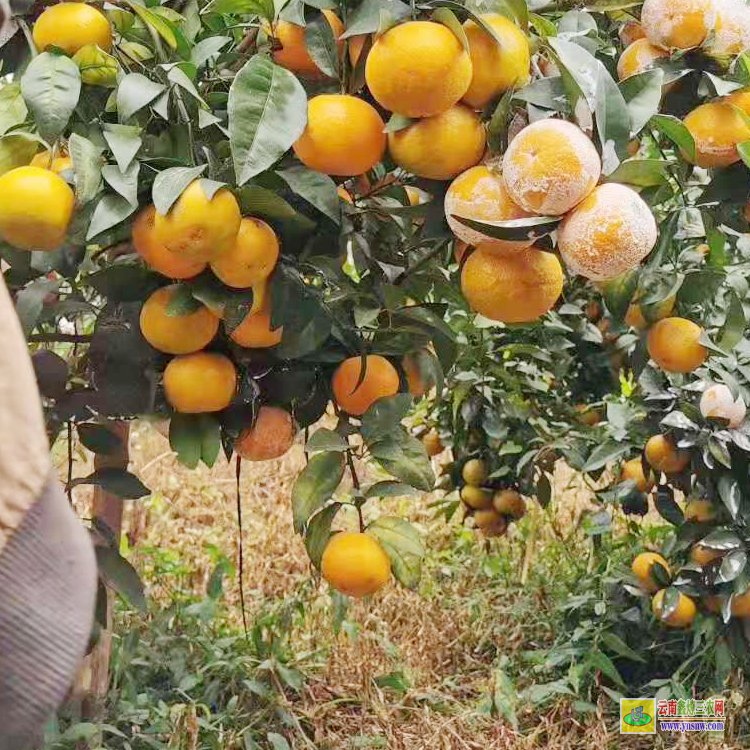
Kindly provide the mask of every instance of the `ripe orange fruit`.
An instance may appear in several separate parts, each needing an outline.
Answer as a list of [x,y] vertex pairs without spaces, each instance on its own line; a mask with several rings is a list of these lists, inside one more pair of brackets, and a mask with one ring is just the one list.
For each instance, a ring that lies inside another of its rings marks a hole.
[[631,480],[634,481],[638,490],[645,493],[650,492],[654,485],[651,475],[647,479],[643,471],[641,457],[627,460],[622,466],[619,479],[620,483]]
[[354,203],[353,199],[350,193],[343,187],[339,186],[337,189],[337,194],[340,199],[351,205]]
[[168,250],[189,260],[206,262],[214,260],[232,249],[240,227],[241,216],[239,206],[232,192],[223,188],[217,191],[211,199],[206,196],[201,185],[201,180],[197,179],[190,184],[174,204],[165,217],[156,211],[155,218],[155,240],[160,243]]
[[622,45],[626,47],[640,39],[645,38],[645,32],[641,23],[635,20],[628,20],[619,28],[619,37]]
[[462,469],[462,477],[467,484],[477,487],[479,487],[485,483],[488,477],[488,468],[486,463],[480,459],[469,459],[464,465]]
[[415,398],[421,398],[426,395],[434,383],[430,379],[426,380],[420,368],[419,361],[417,354],[405,354],[401,362],[406,380],[409,393]]
[[500,44],[486,31],[470,19],[464,22],[463,27],[469,43],[469,52],[473,69],[473,73],[469,87],[463,97],[463,102],[476,109],[481,109],[494,98],[513,87],[521,88],[527,84],[530,78],[530,50],[528,40],[521,30],[510,20],[504,16],[496,13],[491,13],[480,16],[500,40]]
[[486,138],[485,130],[477,114],[464,105],[456,105],[437,115],[415,121],[405,128],[388,134],[388,146],[391,157],[400,167],[420,177],[437,180],[449,180],[480,161],[484,153]]
[[708,523],[716,519],[716,509],[711,501],[697,499],[688,501],[685,507],[684,516],[687,521],[693,521],[699,523]]
[[509,489],[498,490],[493,496],[492,504],[497,513],[504,515],[511,516],[514,520],[518,520],[524,516],[526,512],[526,507],[523,498],[517,491]]
[[746,592],[738,595],[736,593],[732,599],[731,608],[732,615],[736,617],[750,617],[750,589]]
[[291,414],[282,408],[271,406],[261,406],[254,423],[250,428],[242,431],[235,445],[235,449],[242,458],[252,462],[270,460],[283,456],[293,445],[296,432],[296,427]]
[[[303,77],[315,79],[320,79],[326,77],[320,70],[310,56],[305,41],[305,28],[284,20],[278,20],[273,29],[273,35],[281,44],[281,48],[273,51],[273,58],[275,63]],[[340,36],[344,31],[344,27],[341,21],[333,11],[327,9],[322,11],[332,30],[337,43],[339,58],[343,55],[344,41],[338,41]],[[266,28],[268,34],[272,29]]]
[[696,614],[696,606],[692,599],[684,594],[679,593],[678,605],[674,612],[668,615],[664,614],[663,600],[665,595],[666,589],[662,589],[656,593],[652,601],[652,610],[655,617],[670,627],[679,628],[689,627],[692,623]]
[[142,306],[140,314],[140,326],[142,334],[149,344],[159,351],[171,354],[187,354],[203,349],[215,336],[218,330],[219,318],[203,306],[193,313],[179,316],[168,316],[167,308],[178,288],[176,284],[156,290]]
[[351,65],[354,69],[358,63],[368,37],[368,34],[357,34],[359,35],[354,35],[348,38],[348,53]]
[[352,597],[359,598],[374,593],[389,581],[391,573],[390,560],[378,541],[366,533],[350,532],[339,532],[332,537],[325,548],[321,562],[321,571],[324,578],[335,590]]
[[366,61],[365,72],[366,83],[373,97],[385,109],[410,117],[427,117],[442,113],[460,100],[468,90],[472,77],[472,62],[458,38],[444,24],[428,21],[410,21],[393,27],[375,41]]
[[702,331],[700,327],[691,321],[677,317],[669,317],[661,320],[654,324],[648,332],[647,345],[650,356],[659,367],[665,371],[677,373],[686,373],[695,370],[704,362],[708,355],[708,351],[699,341]]
[[646,459],[651,467],[652,467],[658,472],[663,472],[667,474],[672,474],[681,472],[690,462],[690,452],[676,447],[671,439],[663,435],[654,435],[647,441],[644,451]]
[[522,129],[509,144],[503,159],[503,175],[507,189],[512,200],[527,211],[539,214],[562,215],[581,202],[596,187],[601,171],[600,158],[591,140],[574,124],[558,119],[546,118],[535,122]]
[[657,239],[656,222],[647,204],[633,189],[617,183],[606,183],[595,188],[592,193],[564,219],[558,230],[558,248],[569,271],[597,281],[610,279],[638,266],[639,262],[653,249]]
[[0,237],[17,249],[49,251],[56,250],[63,244],[75,205],[74,193],[65,181],[52,171],[35,166],[23,166],[11,170],[0,176]]
[[231,360],[222,354],[205,352],[198,352],[173,358],[167,366],[164,373],[164,387],[167,400],[179,413],[206,413],[220,411],[229,405],[235,393],[237,377],[235,367]]
[[67,154],[63,153],[53,158],[51,150],[43,150],[35,155],[29,164],[31,166],[47,169],[57,174],[73,168],[73,161]]
[[437,432],[434,429],[423,435],[422,442],[427,452],[428,456],[433,457],[443,452],[445,448],[444,447]]
[[603,419],[603,414],[601,410],[588,404],[578,404],[573,407],[578,414],[576,418],[579,423],[587,426],[592,427],[600,423]]
[[362,367],[362,358],[358,356],[346,359],[337,368],[332,379],[332,388],[335,401],[340,408],[351,415],[360,416],[366,412],[375,401],[382,397],[395,395],[399,388],[399,376],[394,366],[385,358],[379,355],[366,355],[365,376],[359,384]]
[[712,56],[721,56],[736,55],[750,48],[750,8],[740,0],[722,0],[716,4],[717,14],[713,40],[708,46],[707,53]]
[[725,384],[715,384],[708,387],[703,393],[700,400],[700,410],[703,417],[719,417],[729,420],[728,426],[732,429],[738,428],[744,420],[746,415],[746,407],[742,395],[738,395],[737,400],[733,399],[730,389]]
[[469,508],[477,510],[492,508],[492,490],[479,487],[470,484],[466,484],[461,488],[460,495],[461,499]]
[[647,329],[651,324],[668,316],[672,313],[676,299],[674,294],[654,305],[649,305],[644,314],[642,306],[637,301],[637,296],[629,306],[624,321],[628,325],[642,331]]
[[189,279],[199,274],[205,269],[206,263],[203,261],[194,261],[178,255],[169,251],[160,243],[155,240],[155,220],[156,210],[153,204],[142,209],[133,223],[132,232],[132,240],[134,248],[150,268],[165,276],[174,279]]
[[97,45],[107,53],[112,47],[112,34],[109,22],[101,12],[91,5],[79,2],[62,2],[45,9],[34,24],[32,35],[36,47],[39,53],[52,46],[59,47],[72,56],[82,47],[92,44]]
[[[740,160],[736,145],[750,138],[750,129],[743,118],[729,103],[719,101],[703,104],[694,109],[684,118],[683,122],[695,141],[696,153],[694,163],[703,168],[725,167]],[[691,161],[691,156],[683,152],[683,157]]]
[[618,61],[617,70],[619,80],[623,80],[631,76],[641,73],[654,67],[654,63],[657,59],[669,57],[669,53],[664,49],[654,46],[645,38],[640,38],[629,45],[622,53]]
[[230,336],[233,341],[244,348],[256,349],[273,347],[281,342],[283,334],[283,326],[271,330],[271,312],[267,303],[261,310],[256,313],[247,315],[239,326],[232,331]]
[[[733,105],[741,110],[746,114],[750,115],[750,91],[741,90],[733,92],[722,98],[720,101]],[[748,11],[750,14],[750,7]]]
[[675,48],[688,49],[701,45],[713,30],[716,22],[716,12],[713,0],[645,0],[641,12],[641,23],[648,39],[653,45],[667,49]]
[[476,510],[473,516],[475,524],[485,537],[498,537],[503,535],[507,532],[508,524],[506,517],[499,514],[494,508]]
[[528,217],[530,214],[519,207],[511,200],[500,172],[492,170],[485,165],[478,165],[465,171],[454,179],[447,191],[444,205],[447,222],[456,237],[471,245],[483,244],[488,251],[491,246],[509,250],[527,247],[532,244],[533,240],[513,241],[496,240],[459,222],[453,215],[480,221],[507,221]]
[[726,554],[726,551],[718,550],[707,547],[697,543],[692,546],[690,554],[691,561],[701,566],[705,566],[714,560],[721,558]]
[[563,272],[556,255],[533,248],[514,251],[499,251],[493,248],[487,250],[482,243],[464,264],[461,276],[461,290],[471,309],[490,319],[507,323],[529,322],[537,319],[552,308],[562,292]]
[[668,562],[660,555],[652,552],[644,552],[636,556],[633,561],[631,567],[632,571],[638,580],[642,588],[647,591],[654,592],[658,591],[660,586],[652,576],[651,571],[654,564],[659,564],[670,574]]
[[359,175],[371,169],[381,160],[385,149],[386,139],[383,122],[377,111],[368,103],[354,96],[333,94],[321,94],[308,101],[308,120],[303,134],[293,146],[295,154],[307,166],[316,171],[331,175],[350,176]]

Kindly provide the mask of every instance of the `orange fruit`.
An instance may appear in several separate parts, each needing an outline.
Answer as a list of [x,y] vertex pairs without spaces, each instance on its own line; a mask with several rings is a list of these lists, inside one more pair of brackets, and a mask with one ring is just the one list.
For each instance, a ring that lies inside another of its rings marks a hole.
[[444,24],[428,21],[409,21],[393,27],[375,41],[366,61],[365,74],[367,85],[373,97],[384,108],[408,117],[428,117],[442,113],[458,102],[468,90],[472,77],[472,62],[458,38]]
[[463,27],[469,43],[469,52],[473,69],[473,73],[469,87],[462,99],[468,105],[476,109],[481,109],[493,99],[511,88],[522,88],[530,81],[530,50],[528,40],[521,30],[510,20],[504,16],[496,13],[491,13],[480,16],[500,40],[500,43],[472,20],[465,21]]
[[463,502],[470,508],[476,510],[488,509],[492,507],[492,490],[468,484],[462,487],[460,491],[460,496]]
[[685,507],[684,516],[687,521],[693,521],[699,523],[708,523],[716,519],[716,509],[711,501],[697,499],[688,501]]
[[692,599],[684,594],[679,593],[678,604],[674,612],[666,616],[663,611],[663,602],[666,590],[665,588],[656,593],[652,601],[652,610],[655,617],[670,627],[679,628],[685,628],[691,626],[696,614],[696,606]]
[[[303,77],[317,79],[326,77],[320,70],[310,56],[305,41],[305,28],[284,20],[278,20],[273,29],[273,35],[281,44],[281,48],[273,51],[273,58],[275,63]],[[322,11],[333,33],[335,39],[339,40],[340,35],[344,32],[344,27],[340,19],[333,11],[327,9]],[[343,55],[344,41],[337,41],[339,58]],[[272,30],[266,27],[267,33]]]
[[742,117],[731,104],[723,101],[716,101],[703,104],[694,109],[684,118],[683,122],[695,141],[696,154],[694,160],[683,151],[683,157],[704,168],[726,167],[740,160],[736,145],[750,139],[750,128]]
[[29,166],[38,167],[48,169],[57,174],[73,168],[73,160],[65,153],[60,154],[52,159],[52,152],[47,149],[36,154],[32,159]]
[[230,338],[241,347],[255,349],[274,347],[281,342],[283,334],[283,326],[271,330],[271,312],[267,303],[260,311],[246,316],[240,325],[231,332]]
[[426,380],[420,367],[419,359],[416,354],[405,354],[401,362],[406,380],[409,393],[416,398],[421,398],[426,395],[434,383],[430,379]]
[[716,22],[716,10],[714,0],[645,0],[641,12],[641,22],[646,36],[653,45],[666,49],[676,48],[685,50],[701,45],[713,30]]
[[531,215],[519,207],[512,201],[505,186],[502,174],[489,168],[485,165],[478,165],[467,170],[456,177],[449,187],[445,197],[445,212],[447,221],[454,235],[470,245],[484,244],[487,251],[492,246],[502,249],[515,249],[527,247],[533,243],[531,239],[519,241],[497,240],[469,227],[454,219],[453,215],[480,221],[507,221],[527,217]]
[[321,571],[324,578],[335,590],[352,597],[359,598],[374,593],[389,581],[391,574],[390,560],[378,541],[366,533],[350,532],[339,532],[332,537],[326,546],[321,561]]
[[630,45],[634,42],[645,37],[645,32],[641,23],[635,20],[628,20],[620,28],[618,33],[622,45],[626,47]]
[[690,462],[690,452],[676,447],[671,439],[663,435],[654,435],[647,441],[644,451],[646,459],[650,465],[658,472],[663,472],[667,474],[672,474],[681,472]]
[[648,350],[651,358],[662,369],[669,372],[680,373],[691,372],[699,367],[704,362],[708,355],[708,351],[699,341],[702,331],[700,327],[691,321],[677,317],[667,317],[654,324],[649,331],[647,341]]
[[477,487],[481,486],[487,481],[488,475],[488,468],[486,462],[480,459],[469,459],[464,465],[462,469],[462,479],[468,484]]
[[250,428],[242,431],[235,445],[236,452],[244,459],[250,461],[265,461],[281,457],[292,447],[295,438],[296,428],[291,414],[282,408],[264,405],[260,407],[254,423]]
[[742,395],[738,395],[735,401],[730,390],[725,384],[715,384],[709,386],[703,393],[700,400],[700,410],[703,417],[720,417],[728,420],[730,429],[737,429],[745,419],[746,413],[746,407]]
[[214,260],[232,249],[240,227],[241,217],[239,206],[232,192],[223,188],[218,190],[210,200],[206,195],[201,185],[201,179],[192,182],[176,201],[165,217],[156,211],[154,227],[155,241],[159,242],[168,250],[184,258],[197,262],[206,262]]
[[427,452],[428,456],[433,457],[442,453],[445,449],[436,430],[431,430],[422,437],[422,442]]
[[331,175],[350,176],[359,175],[371,169],[381,160],[385,149],[386,139],[383,122],[377,111],[368,103],[354,96],[334,94],[321,94],[308,101],[308,118],[305,130],[293,147],[295,154],[307,166],[316,171]]
[[388,147],[391,156],[398,166],[415,175],[434,180],[448,180],[478,163],[484,154],[486,139],[485,130],[478,115],[470,109],[462,105],[456,105],[434,116],[414,121],[405,128],[388,134]]
[[515,251],[499,251],[494,248],[486,249],[482,243],[464,264],[461,276],[461,290],[471,309],[489,319],[506,323],[518,323],[536,320],[552,308],[562,292],[563,272],[556,256],[533,247]]
[[732,615],[736,617],[750,617],[750,589],[748,591],[742,594],[735,594],[732,600],[731,607]]
[[741,0],[718,0],[716,3],[717,15],[713,39],[708,46],[708,54],[712,56],[721,56],[736,55],[750,48],[750,8]]
[[576,420],[581,424],[592,427],[600,423],[603,419],[603,414],[601,410],[586,404],[578,404],[573,407],[577,414]]
[[574,124],[558,119],[546,118],[535,122],[522,129],[511,141],[504,155],[502,173],[511,199],[525,210],[537,214],[561,215],[570,210],[590,194],[598,182],[601,171],[601,162],[597,151],[590,139]]
[[185,315],[171,316],[167,314],[167,308],[178,288],[176,284],[155,290],[142,306],[140,314],[140,326],[142,334],[148,343],[159,351],[171,354],[187,354],[203,349],[215,336],[218,330],[219,318],[203,306],[194,312]]
[[369,35],[367,34],[357,34],[359,35],[354,35],[348,38],[348,53],[351,64],[353,68],[357,66],[358,62],[363,50],[367,39]]
[[642,331],[647,329],[651,324],[668,316],[672,313],[676,300],[675,295],[672,295],[654,305],[649,305],[644,314],[642,306],[637,301],[637,296],[629,306],[624,321],[628,325]]
[[617,70],[619,80],[623,80],[637,74],[641,73],[654,67],[654,62],[659,59],[664,58],[669,58],[669,53],[664,49],[654,46],[645,38],[639,38],[624,49],[618,61]]
[[142,209],[133,223],[132,232],[132,242],[136,251],[150,268],[163,275],[173,279],[188,279],[200,274],[206,267],[205,261],[194,261],[175,254],[171,252],[155,239],[155,218],[156,210],[153,204]]
[[492,504],[497,513],[504,515],[511,516],[514,520],[518,520],[524,516],[526,512],[526,507],[523,498],[517,491],[509,489],[498,490],[493,496]]
[[642,588],[647,591],[654,592],[658,591],[660,587],[651,574],[652,567],[656,564],[660,564],[666,571],[668,575],[670,571],[667,561],[661,555],[651,552],[644,552],[636,556],[633,561],[631,567],[632,571],[638,580]]
[[164,387],[167,400],[178,413],[206,413],[220,411],[229,405],[235,393],[237,377],[235,367],[231,360],[222,354],[205,352],[198,352],[173,358],[166,367],[164,374]]
[[337,194],[340,199],[351,205],[354,203],[353,199],[350,193],[343,187],[339,186],[337,189]]
[[63,2],[46,8],[34,23],[32,35],[35,46],[39,53],[52,46],[65,50],[67,54],[72,56],[80,49],[88,45],[97,45],[107,53],[112,47],[112,34],[109,22],[102,12],[87,3],[73,2]]
[[654,485],[651,476],[647,479],[643,471],[641,457],[627,460],[622,466],[619,479],[620,483],[631,480],[634,481],[637,489],[641,492],[650,492]]
[[691,561],[701,566],[705,566],[714,560],[722,558],[726,553],[726,551],[716,550],[697,543],[692,546],[690,554]]
[[332,379],[332,389],[336,403],[343,411],[355,416],[360,416],[366,412],[375,401],[382,397],[395,395],[399,388],[399,376],[394,366],[386,359],[379,355],[367,355],[364,378],[359,383],[362,367],[362,357],[357,356],[346,359],[337,368]]
[[58,249],[64,242],[75,205],[74,193],[65,181],[52,171],[35,166],[23,166],[11,170],[0,176],[0,237],[17,249],[51,251]]
[[475,524],[485,537],[498,537],[503,535],[507,532],[508,524],[506,517],[499,514],[494,508],[476,510],[473,516]]

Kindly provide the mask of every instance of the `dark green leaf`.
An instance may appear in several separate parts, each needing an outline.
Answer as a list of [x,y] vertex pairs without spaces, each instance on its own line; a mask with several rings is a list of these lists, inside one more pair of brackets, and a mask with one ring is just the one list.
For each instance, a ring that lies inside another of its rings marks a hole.
[[633,298],[637,288],[639,272],[634,270],[632,271],[627,271],[618,277],[604,282],[604,298],[608,309],[615,320],[622,321]]
[[301,534],[311,515],[329,500],[342,480],[344,471],[344,456],[338,452],[327,452],[313,456],[297,478],[292,489],[292,506],[295,531]]
[[177,200],[187,187],[205,171],[207,165],[193,167],[175,167],[159,172],[154,181],[152,191],[152,200],[158,213],[166,215]]
[[504,221],[479,221],[452,214],[452,218],[469,227],[495,239],[522,241],[528,239],[537,239],[548,234],[554,230],[560,222],[561,218],[540,216]]
[[412,404],[412,397],[408,394],[398,394],[378,399],[362,416],[362,436],[365,444],[369,445],[392,433],[397,428],[408,413]]
[[319,428],[310,438],[305,447],[306,452],[327,451],[343,451],[348,450],[349,445],[343,437],[338,433],[332,430],[325,428]]
[[106,193],[97,204],[92,215],[88,230],[86,234],[86,240],[90,240],[123,221],[134,212],[136,207],[127,200],[118,194],[112,193]]
[[394,575],[399,582],[407,588],[414,589],[419,583],[421,575],[421,566],[425,551],[418,531],[409,523],[400,517],[382,516],[367,527],[366,533],[376,538],[391,560]]
[[107,586],[113,589],[139,611],[143,613],[147,612],[147,606],[143,584],[135,568],[113,548],[105,546],[96,546],[95,550],[99,571]]
[[300,165],[289,167],[283,170],[278,170],[277,174],[287,183],[292,190],[310,203],[336,223],[340,224],[341,219],[340,200],[337,194],[336,185],[329,176],[309,169],[304,166]]
[[178,461],[188,468],[195,469],[201,459],[203,445],[201,424],[199,415],[175,413],[170,420],[169,431],[170,448],[177,454]]
[[660,185],[668,181],[668,168],[669,162],[658,159],[630,159],[621,163],[615,171],[606,177],[606,181],[632,185],[639,187],[650,187]]
[[655,68],[629,77],[621,82],[619,86],[627,105],[630,116],[631,131],[634,135],[639,133],[654,115],[658,113],[662,94],[662,87],[664,80],[664,71],[659,68]]
[[398,479],[426,492],[432,491],[434,483],[434,475],[429,458],[422,443],[402,429],[398,429],[392,434],[371,445],[370,450],[373,457],[384,469]]
[[71,482],[72,486],[85,485],[95,485],[100,486],[108,493],[124,499],[138,499],[147,495],[151,492],[136,476],[124,469],[113,467],[98,468],[91,474],[86,477],[75,479]]
[[653,126],[669,139],[692,161],[696,159],[696,152],[695,141],[686,126],[677,118],[671,115],[657,114],[652,117],[650,121]]
[[121,121],[127,120],[154,100],[166,90],[164,85],[154,81],[139,73],[129,73],[122,78],[118,85],[117,92],[117,109]]
[[733,290],[728,293],[729,303],[725,322],[718,334],[717,344],[724,351],[731,351],[742,339],[747,323],[744,310],[743,305],[735,291]]
[[316,568],[320,567],[321,558],[331,536],[331,526],[334,518],[341,506],[341,503],[336,502],[327,506],[313,516],[308,523],[305,533],[304,543],[311,561]]
[[338,52],[337,41],[334,37],[333,29],[324,15],[319,12],[314,19],[306,24],[304,33],[305,43],[309,56],[324,75],[337,80],[340,75],[340,62]]
[[80,441],[86,448],[95,453],[102,454],[113,454],[122,450],[122,441],[119,436],[103,425],[92,423],[79,423],[76,427]]
[[364,491],[365,498],[379,498],[396,497],[413,496],[418,494],[417,490],[409,485],[401,482],[388,480],[375,483]]
[[399,20],[405,18],[411,14],[411,8],[398,0],[363,0],[351,13],[348,19],[347,28],[340,38],[344,39],[357,35],[376,33],[379,29],[381,10],[386,10],[394,19]]
[[77,203],[81,205],[87,203],[97,195],[101,181],[101,149],[86,138],[73,132],[68,141],[68,147],[73,163]]

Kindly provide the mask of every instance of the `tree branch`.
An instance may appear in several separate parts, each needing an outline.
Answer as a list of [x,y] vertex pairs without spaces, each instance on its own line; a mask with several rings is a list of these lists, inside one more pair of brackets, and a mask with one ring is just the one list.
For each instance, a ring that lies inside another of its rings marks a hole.
[[32,334],[27,337],[27,341],[31,343],[72,343],[76,344],[83,343],[90,343],[92,335],[86,334],[43,333],[39,334]]

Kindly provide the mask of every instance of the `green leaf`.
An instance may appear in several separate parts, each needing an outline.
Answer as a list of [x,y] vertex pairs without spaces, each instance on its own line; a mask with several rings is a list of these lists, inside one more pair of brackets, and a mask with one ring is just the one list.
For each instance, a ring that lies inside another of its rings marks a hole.
[[169,431],[170,448],[175,452],[180,463],[190,469],[196,468],[201,458],[203,445],[201,422],[198,415],[175,413],[170,420]]
[[117,165],[106,165],[101,168],[101,175],[110,187],[126,200],[130,204],[136,208],[138,205],[138,178],[140,167],[140,162],[133,160],[124,174]]
[[622,93],[606,68],[601,61],[597,61],[598,67],[595,114],[598,135],[602,148],[602,168],[605,175],[609,174],[615,170],[619,164],[620,159],[626,155],[630,137],[631,126],[629,109]]
[[79,100],[81,84],[81,77],[77,65],[67,56],[44,52],[32,59],[21,79],[21,92],[26,103],[43,138],[51,142],[62,134]]
[[305,90],[293,74],[261,55],[256,55],[248,61],[236,76],[230,88],[228,107],[230,142],[238,186],[246,183],[249,179],[272,166],[299,138],[305,129],[307,118],[307,98]]
[[220,423],[216,417],[210,414],[203,414],[199,416],[201,436],[201,459],[206,466],[210,468],[213,466],[217,459],[221,450],[221,427]]
[[560,217],[539,216],[503,221],[480,221],[452,214],[452,218],[467,226],[495,239],[522,241],[528,239],[537,239],[552,232],[561,221]]
[[102,164],[101,149],[89,140],[76,133],[72,133],[68,141],[68,149],[73,162],[77,202],[80,206],[88,203],[98,194],[101,181],[101,168]]
[[381,10],[385,10],[397,21],[408,17],[411,13],[411,8],[399,0],[364,0],[349,15],[346,31],[339,38],[344,39],[357,35],[376,33],[380,26]]
[[736,519],[740,509],[742,498],[741,492],[738,483],[729,475],[725,475],[720,478],[718,485],[719,494],[732,519]]
[[736,292],[733,290],[729,292],[729,305],[724,325],[719,332],[717,344],[723,350],[729,352],[742,340],[747,323],[743,305]]
[[389,480],[383,480],[372,485],[363,492],[366,499],[375,498],[401,497],[408,496],[415,496],[419,494],[417,490],[411,486],[401,482]]
[[328,451],[344,451],[348,450],[349,446],[347,442],[339,433],[327,428],[319,428],[309,439],[305,447],[305,452]]
[[257,15],[272,23],[274,16],[274,5],[272,0],[212,0],[203,10],[204,14],[209,12],[227,15]]
[[660,132],[669,139],[693,162],[696,157],[696,148],[694,139],[687,128],[680,119],[671,115],[658,114],[651,117],[650,123]]
[[[232,38],[228,36],[210,36],[197,43],[191,52],[191,61],[198,69],[213,57],[219,53],[219,51],[232,41]],[[208,12],[208,7],[204,10]],[[237,0],[238,2],[245,0]]]
[[585,464],[581,470],[584,473],[595,471],[603,467],[608,463],[615,460],[631,450],[630,445],[617,443],[612,441],[607,441],[597,447],[593,450]]
[[127,120],[144,107],[150,103],[166,90],[164,85],[154,81],[139,73],[129,73],[121,79],[117,89],[117,111],[121,121]]
[[677,526],[682,525],[685,520],[682,510],[679,505],[675,502],[673,490],[669,486],[661,485],[657,489],[655,497],[655,505],[658,512],[664,519]]
[[102,134],[114,156],[118,166],[122,172],[125,172],[136,155],[142,144],[139,127],[107,123]]
[[391,434],[400,424],[407,415],[412,405],[412,397],[408,394],[397,394],[393,396],[383,397],[376,400],[363,415],[361,432],[365,444],[369,445]]
[[322,13],[318,13],[313,20],[306,24],[304,32],[305,45],[310,57],[321,72],[328,77],[339,80],[340,74],[340,63],[337,44],[333,31],[327,19]]
[[632,76],[620,82],[619,87],[626,102],[630,117],[630,125],[633,136],[638,134],[654,115],[658,113],[661,100],[664,77],[664,71],[658,68],[654,68]]
[[338,452],[327,452],[313,456],[297,478],[292,489],[291,495],[294,527],[296,532],[301,533],[313,513],[320,508],[330,499],[342,480],[344,471],[344,456]]
[[647,663],[646,659],[640,654],[631,648],[617,635],[611,631],[604,631],[601,635],[602,642],[606,645],[608,649],[625,658],[642,663]]
[[21,166],[27,165],[39,148],[39,144],[35,137],[28,134],[15,134],[11,135],[6,135],[0,138],[0,175],[4,174],[12,169]]
[[469,52],[469,43],[465,32],[460,22],[453,11],[446,7],[436,8],[432,15],[432,20],[446,26],[459,40],[466,51]]
[[399,113],[392,113],[386,125],[385,130],[386,133],[393,133],[408,128],[415,120]]
[[669,161],[657,159],[628,159],[620,164],[618,168],[606,177],[606,181],[643,187],[649,187],[661,185],[668,181],[668,174]]
[[532,82],[523,88],[513,93],[513,99],[526,102],[542,108],[564,112],[570,110],[566,97],[566,92],[561,75],[537,80]]
[[94,210],[86,236],[86,241],[90,240],[98,235],[123,221],[135,211],[136,207],[120,195],[112,193],[107,193],[101,199]]
[[331,526],[334,518],[341,506],[341,503],[336,502],[327,506],[313,516],[308,523],[304,540],[305,546],[311,561],[315,567],[319,569],[323,553],[331,536]]
[[111,302],[141,301],[148,297],[154,290],[163,285],[164,278],[158,274],[140,265],[119,263],[108,266],[99,271],[85,276],[85,283],[107,298]]
[[152,200],[156,208],[157,212],[165,216],[186,188],[205,171],[207,165],[193,167],[175,167],[164,170],[157,175],[154,181],[152,191]]
[[301,165],[296,165],[276,172],[289,186],[294,192],[306,200],[336,223],[340,225],[341,217],[340,203],[337,193],[336,185],[329,176],[309,169]]
[[624,320],[628,308],[635,294],[638,283],[638,270],[632,270],[625,272],[616,278],[608,280],[604,283],[604,287],[603,292],[606,305],[615,320],[620,321]]
[[20,85],[16,83],[6,83],[0,90],[0,135],[3,135],[11,128],[21,124],[25,121],[28,113],[27,107],[22,95]]
[[367,527],[366,533],[376,538],[390,559],[394,575],[403,586],[410,589],[415,589],[419,583],[421,575],[421,567],[425,552],[423,544],[418,531],[407,521],[398,517],[382,516]]
[[169,69],[167,76],[170,81],[187,92],[200,103],[206,110],[208,106],[187,74],[177,65]]
[[174,32],[168,23],[163,19],[134,0],[124,0],[141,19],[146,26],[151,26],[167,43],[173,50],[177,48],[177,38]]
[[85,485],[95,485],[100,486],[108,493],[124,499],[138,499],[152,493],[136,476],[124,469],[113,467],[98,468],[86,477],[74,479],[71,483],[72,486]]
[[243,213],[255,216],[276,224],[287,230],[294,235],[303,235],[312,232],[317,224],[306,216],[298,212],[275,191],[256,186],[249,186],[238,190],[237,194]]
[[598,649],[595,648],[588,653],[586,658],[587,662],[592,665],[595,669],[599,670],[610,679],[623,689],[628,689],[614,664],[609,657]]
[[514,92],[512,88],[503,94],[495,109],[488,125],[488,142],[492,150],[498,153],[502,153],[505,149],[507,138],[508,126],[511,110],[511,104],[514,97]]
[[399,428],[392,434],[376,442],[369,446],[372,456],[385,470],[398,479],[426,492],[432,491],[435,479],[430,460],[422,443],[407,433],[403,428]]
[[592,113],[596,110],[596,97],[599,75],[599,62],[586,50],[576,43],[556,37],[547,39],[547,43],[555,54],[563,78],[563,82],[570,102],[571,110],[576,111],[576,106],[582,95]]
[[108,587],[114,590],[140,612],[145,613],[147,609],[144,586],[135,568],[113,548],[105,546],[96,546],[95,551],[99,572]]
[[289,745],[286,739],[281,735],[272,731],[267,734],[267,738],[273,749],[274,750],[291,750]]
[[94,423],[78,423],[76,427],[80,441],[86,448],[95,453],[108,455],[116,453],[122,450],[122,441],[119,436],[103,425]]
[[44,298],[50,293],[56,291],[59,287],[59,282],[42,277],[34,280],[16,294],[16,311],[25,334],[29,334],[35,327],[43,308]]
[[82,82],[91,85],[113,88],[117,82],[117,77],[120,67],[117,59],[94,44],[90,44],[79,49],[72,58],[79,68]]

